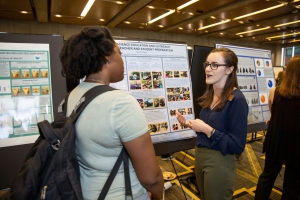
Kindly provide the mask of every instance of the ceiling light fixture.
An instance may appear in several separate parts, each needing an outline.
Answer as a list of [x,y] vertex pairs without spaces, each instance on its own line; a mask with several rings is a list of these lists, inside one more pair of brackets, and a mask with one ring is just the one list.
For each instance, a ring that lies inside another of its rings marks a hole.
[[240,35],[248,33],[260,31],[265,30],[271,28],[270,26],[266,26],[268,27],[257,29],[256,29],[248,31],[237,33],[234,35]]
[[88,12],[95,1],[96,0],[89,0],[85,7],[80,16],[83,17],[85,17]]
[[157,25],[161,28],[163,28],[165,26],[161,25]]
[[148,6],[148,8],[153,9],[155,8],[152,6]]
[[276,6],[270,7],[266,9],[261,10],[251,13],[237,17],[233,19],[233,21],[235,20],[244,18],[250,16],[258,14],[264,12],[274,9],[281,7],[286,5],[286,3],[281,3],[283,4],[280,4]]
[[299,42],[300,40],[300,39],[295,40],[297,39],[295,39],[288,42],[292,43],[295,42]]
[[300,20],[298,20],[296,21],[290,22],[276,25],[273,27],[278,27],[292,24],[299,23],[300,21]]
[[177,7],[177,10],[180,10],[194,3],[200,1],[198,0],[192,0],[186,3],[181,5],[182,6]]
[[175,10],[170,10],[170,11],[152,20],[147,23],[150,24],[154,23],[154,22],[159,20],[175,12]]
[[29,12],[25,11],[21,11],[22,14],[27,14]]
[[209,17],[212,19],[216,19],[216,17],[214,16]]
[[228,19],[224,21],[223,21],[213,24],[199,28],[197,29],[200,30],[201,30],[215,26],[226,23],[231,21],[232,20]]
[[62,16],[57,14],[57,15],[54,16],[56,17],[62,17]]
[[182,29],[184,28],[180,27],[177,29],[184,30]]
[[290,34],[285,34],[276,36],[268,37],[265,39],[270,39],[279,38],[287,36],[290,36],[300,34],[300,30],[299,32],[295,32]]
[[103,19],[99,19],[99,21],[106,21]]

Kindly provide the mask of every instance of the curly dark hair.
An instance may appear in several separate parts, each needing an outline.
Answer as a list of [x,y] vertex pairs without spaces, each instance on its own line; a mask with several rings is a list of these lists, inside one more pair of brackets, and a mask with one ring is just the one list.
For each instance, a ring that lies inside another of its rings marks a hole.
[[102,70],[103,65],[108,62],[106,56],[110,56],[114,52],[115,42],[111,34],[107,28],[102,26],[90,26],[85,28],[79,33],[70,37],[69,39],[65,41],[60,53],[60,59],[62,66],[61,74],[65,77],[70,78],[80,79],[93,73],[96,73]]

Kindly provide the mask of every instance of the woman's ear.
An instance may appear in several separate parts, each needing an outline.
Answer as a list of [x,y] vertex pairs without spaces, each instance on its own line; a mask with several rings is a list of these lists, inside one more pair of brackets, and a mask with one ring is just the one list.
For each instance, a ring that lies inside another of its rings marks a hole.
[[227,75],[231,74],[234,69],[234,66],[230,66],[232,67],[226,68],[226,75]]

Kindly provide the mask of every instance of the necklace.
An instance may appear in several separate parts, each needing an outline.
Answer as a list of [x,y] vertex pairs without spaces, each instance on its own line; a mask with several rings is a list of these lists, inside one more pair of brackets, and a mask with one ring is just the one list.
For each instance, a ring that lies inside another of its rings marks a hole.
[[88,78],[90,79],[85,79],[85,82],[95,82],[99,83],[104,84],[104,82],[100,80],[94,79],[92,79]]

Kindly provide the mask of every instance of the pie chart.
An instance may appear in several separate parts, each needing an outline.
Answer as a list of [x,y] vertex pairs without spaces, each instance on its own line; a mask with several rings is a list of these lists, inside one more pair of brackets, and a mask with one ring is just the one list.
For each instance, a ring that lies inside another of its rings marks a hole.
[[261,71],[259,69],[257,72],[258,77],[259,76],[261,76]]
[[261,101],[263,104],[266,100],[265,96],[263,94],[261,97]]
[[268,86],[271,88],[273,85],[273,83],[270,79],[268,82]]

